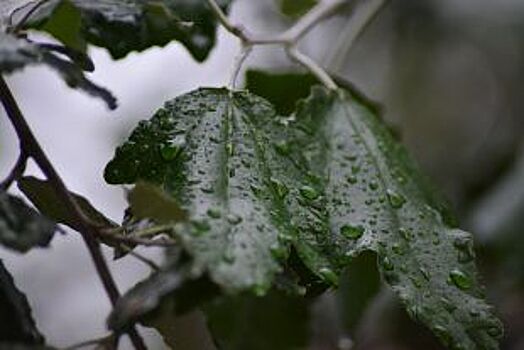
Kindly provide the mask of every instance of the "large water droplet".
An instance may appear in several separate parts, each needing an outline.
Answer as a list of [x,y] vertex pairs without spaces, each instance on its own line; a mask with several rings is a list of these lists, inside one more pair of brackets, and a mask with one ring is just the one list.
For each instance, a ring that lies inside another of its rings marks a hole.
[[393,208],[398,209],[402,207],[405,204],[406,200],[401,194],[399,194],[393,190],[389,189],[388,188],[387,192],[387,196],[390,203]]
[[360,238],[363,234],[365,230],[364,226],[358,225],[343,225],[340,229],[340,233],[347,238],[356,240]]
[[277,153],[284,156],[289,155],[291,151],[291,147],[289,143],[285,141],[274,144],[274,147]]
[[402,237],[403,238],[407,241],[408,241],[412,240],[413,236],[410,230],[402,227],[400,229],[399,227],[399,232]]
[[211,208],[207,210],[207,212],[208,216],[214,219],[217,219],[221,217],[221,213],[220,209],[215,208]]
[[195,233],[200,234],[202,234],[207,232],[212,228],[207,220],[193,220],[192,223],[195,230]]
[[338,285],[338,277],[336,273],[332,270],[330,268],[324,267],[325,268],[320,268],[318,272],[321,277],[329,283],[333,285]]
[[372,190],[377,190],[379,186],[378,182],[374,181],[371,181],[369,184],[369,188]]
[[227,222],[233,225],[236,225],[242,222],[242,217],[238,215],[234,214],[228,214],[226,218]]
[[283,184],[280,180],[273,178],[271,178],[270,181],[277,194],[279,197],[280,198],[284,198],[289,192],[289,190],[286,185]]
[[161,155],[164,160],[169,161],[175,159],[181,151],[182,151],[186,144],[186,140],[184,135],[180,135],[175,138],[170,140],[167,142],[162,144],[160,150]]
[[460,289],[463,290],[467,290],[471,288],[472,286],[472,282],[471,278],[462,271],[458,269],[454,269],[450,272],[449,277],[452,283]]
[[386,256],[382,258],[381,263],[382,267],[387,271],[391,271],[394,269],[394,265],[392,261]]
[[347,181],[351,184],[356,184],[358,180],[356,176],[352,175],[351,175],[347,177]]
[[302,197],[309,200],[314,200],[318,198],[320,196],[318,192],[313,187],[305,185],[300,188],[299,191]]

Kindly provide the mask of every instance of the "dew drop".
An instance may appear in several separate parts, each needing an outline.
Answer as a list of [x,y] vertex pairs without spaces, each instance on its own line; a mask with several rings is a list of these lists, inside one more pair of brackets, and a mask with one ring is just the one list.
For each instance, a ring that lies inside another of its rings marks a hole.
[[392,271],[394,269],[394,265],[390,259],[387,256],[382,259],[381,264],[384,269],[384,270],[388,271]]
[[221,211],[219,209],[211,208],[207,210],[207,215],[212,218],[215,219],[217,219],[221,217]]
[[458,269],[454,269],[450,272],[449,276],[452,283],[457,287],[462,290],[467,290],[471,288],[472,286],[472,281],[470,277],[465,274],[465,273]]
[[270,181],[277,194],[279,198],[283,198],[286,197],[289,192],[289,190],[287,186],[283,184],[280,180],[273,178],[271,178]]
[[395,190],[388,189],[386,193],[389,201],[392,207],[396,209],[399,209],[405,204],[406,200],[403,196],[394,191]]
[[344,225],[340,228],[340,232],[344,237],[355,240],[361,238],[364,233],[365,230],[363,226],[359,225]]
[[369,184],[369,188],[374,191],[375,190],[377,190],[379,186],[377,182],[375,181],[371,181]]
[[197,234],[202,234],[208,232],[211,228],[211,227],[207,220],[196,220],[192,221],[193,226],[195,229]]
[[324,267],[325,268],[320,268],[318,272],[321,277],[329,283],[333,285],[337,285],[338,283],[338,277],[336,273],[332,270],[330,268]]
[[314,200],[318,198],[320,196],[318,192],[313,187],[305,185],[306,186],[302,186],[299,190],[301,196],[308,200]]
[[289,155],[291,152],[291,147],[289,143],[285,141],[274,144],[274,147],[277,153],[284,156]]
[[226,218],[227,222],[233,225],[237,225],[241,223],[242,221],[242,217],[238,215],[234,214],[228,214]]
[[356,184],[358,180],[356,176],[352,175],[351,175],[347,177],[347,182],[351,184]]

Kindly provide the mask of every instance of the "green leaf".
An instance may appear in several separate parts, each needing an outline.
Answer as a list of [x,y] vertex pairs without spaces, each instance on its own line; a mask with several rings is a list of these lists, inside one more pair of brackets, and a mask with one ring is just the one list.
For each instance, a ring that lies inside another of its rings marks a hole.
[[132,216],[137,219],[151,219],[160,224],[167,224],[174,223],[186,220],[187,214],[182,210],[177,202],[173,198],[169,196],[159,187],[140,181],[128,195],[128,201],[131,207]]
[[312,8],[318,3],[318,0],[277,0],[280,12],[285,15],[289,17],[296,18],[301,16],[308,12]]
[[0,73],[9,73],[23,68],[29,65],[43,64],[48,66],[59,73],[63,79],[70,87],[79,89],[95,97],[103,99],[109,108],[114,109],[117,107],[116,98],[106,89],[95,84],[85,77],[81,67],[76,64],[78,63],[61,58],[55,54],[49,45],[33,43],[22,38],[18,38],[12,35],[0,32]]
[[84,53],[86,49],[86,42],[81,33],[82,27],[82,18],[80,10],[68,0],[62,0],[54,9],[53,13],[50,18],[46,22],[42,29],[52,35],[67,47]]
[[[40,334],[32,317],[30,306],[25,295],[18,290],[11,275],[6,269],[2,261],[0,259],[0,319],[1,323],[0,332],[0,347],[4,348],[1,343],[17,343],[21,345],[42,345],[44,342],[44,337]],[[9,349],[16,348],[10,345]]]
[[[31,176],[27,176],[18,180],[18,187],[38,209],[48,217],[59,223],[65,224],[75,230],[82,231],[82,226],[66,208],[51,184],[47,181],[41,180]],[[71,194],[84,214],[93,222],[98,224],[102,227],[109,228],[119,226],[107,218],[89,203],[87,199],[77,194],[71,192]]]
[[26,252],[34,247],[46,247],[52,238],[56,229],[55,224],[24,203],[22,199],[8,194],[0,190],[0,243],[7,247],[20,252]]
[[329,93],[323,89],[315,89],[311,97],[301,105],[296,115],[297,127],[302,130],[290,144],[297,163],[301,161],[321,180],[323,203],[330,215],[325,219],[332,232],[328,235],[301,230],[298,249],[299,254],[310,268],[320,274],[319,267],[330,261],[333,272],[345,267],[344,257],[352,257],[366,251],[375,251],[379,258],[379,268],[383,277],[404,304],[412,317],[425,324],[448,346],[467,349],[496,349],[502,333],[502,325],[485,301],[477,279],[471,235],[451,226],[440,211],[443,205],[426,183],[402,146],[396,142],[379,118],[361,103],[344,92]]
[[[112,56],[116,59],[123,58],[131,51],[142,51],[152,46],[163,46],[174,40],[181,42],[199,62],[206,59],[215,42],[217,22],[213,13],[208,6],[206,0],[166,0],[162,1],[146,0],[130,0],[126,1],[112,0],[67,0],[76,6],[76,10],[81,13],[81,33],[88,42],[108,49]],[[48,23],[63,21],[64,16],[75,19],[73,29],[64,26],[59,28],[55,25],[50,33],[60,39],[73,34],[67,32],[71,30],[76,31],[76,17],[73,9],[68,6],[67,13],[55,10],[65,0],[53,0],[34,17],[32,25],[43,30],[48,30]],[[221,0],[218,4],[226,10],[231,0]],[[55,16],[60,16],[60,20],[56,20]]]
[[225,297],[218,299],[204,307],[210,329],[219,349],[236,350],[242,350],[246,349],[253,350],[282,350],[303,349],[307,348],[309,337],[309,302],[304,298],[290,297],[276,291],[272,291],[264,297],[248,296]]
[[281,271],[279,261],[285,260],[288,252],[288,243],[295,233],[289,222],[285,201],[288,189],[272,176],[285,168],[278,165],[277,150],[270,145],[268,132],[278,131],[283,120],[275,117],[274,111],[266,101],[243,92],[234,93],[223,89],[201,89],[169,101],[150,121],[142,121],[132,134],[127,142],[117,149],[115,157],[106,167],[105,180],[112,184],[133,183],[144,180],[163,186],[164,190],[175,198],[189,215],[189,221],[176,226],[176,237],[192,258],[194,276],[208,271],[211,279],[225,290],[230,292],[249,289],[262,293],[270,287],[275,274]]

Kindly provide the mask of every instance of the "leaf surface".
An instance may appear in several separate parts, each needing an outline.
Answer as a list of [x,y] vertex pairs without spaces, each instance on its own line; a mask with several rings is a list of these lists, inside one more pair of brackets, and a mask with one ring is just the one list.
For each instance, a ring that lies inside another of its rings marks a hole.
[[443,203],[427,184],[402,146],[396,141],[380,119],[363,104],[345,92],[329,93],[323,89],[314,89],[311,97],[299,107],[296,117],[301,132],[289,143],[297,163],[304,162],[312,172],[322,180],[322,198],[329,215],[326,219],[331,232],[327,235],[301,230],[299,252],[306,264],[314,271],[328,260],[335,272],[345,267],[344,257],[352,257],[369,250],[377,253],[382,276],[405,305],[410,315],[430,328],[448,346],[467,349],[496,349],[502,332],[501,324],[483,298],[483,293],[477,279],[471,234],[453,227]]
[[[208,6],[206,0],[167,0],[163,1],[149,0],[130,0],[126,1],[114,0],[69,0],[77,9],[69,9],[69,14],[55,10],[65,2],[64,0],[53,0],[34,17],[33,26],[43,30],[48,30],[50,26],[46,23],[55,21],[54,15],[64,18],[72,18],[74,10],[79,10],[81,15],[80,32],[87,41],[95,45],[107,48],[115,59],[123,58],[131,51],[142,51],[152,46],[163,46],[174,40],[181,42],[190,52],[195,59],[202,61],[207,57],[215,42],[217,24],[213,13]],[[71,37],[70,28],[53,26],[50,33],[59,39]],[[219,5],[226,10],[231,0],[220,0]]]
[[56,227],[54,223],[31,208],[20,198],[10,195],[3,191],[0,191],[0,243],[7,247],[15,250],[24,253],[34,247],[46,247],[49,243],[55,233]]

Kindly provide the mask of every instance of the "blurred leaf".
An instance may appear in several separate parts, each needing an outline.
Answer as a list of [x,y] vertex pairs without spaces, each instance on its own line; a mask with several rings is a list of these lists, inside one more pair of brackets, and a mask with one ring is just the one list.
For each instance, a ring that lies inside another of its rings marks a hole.
[[[208,6],[206,0],[175,0],[155,1],[131,0],[127,1],[111,0],[67,0],[75,5],[81,16],[81,33],[88,42],[108,49],[112,56],[116,59],[122,58],[132,51],[142,51],[152,46],[163,46],[174,40],[179,41],[187,48],[196,60],[201,61],[206,59],[215,42],[216,30],[216,18]],[[51,33],[60,39],[72,35],[66,32],[76,29],[77,23],[73,10],[68,6],[66,13],[55,10],[66,0],[51,0],[34,16],[33,25],[42,30],[48,30],[47,23],[57,21],[63,21],[64,14],[70,18],[75,17],[73,29],[63,26],[59,28],[55,26]],[[219,5],[226,10],[231,0],[220,0]],[[56,20],[55,16],[61,16],[60,20]]]
[[280,12],[285,15],[289,17],[296,18],[301,16],[308,12],[312,8],[318,3],[318,0],[277,0],[279,7]]
[[366,311],[380,290],[381,286],[379,273],[376,266],[377,262],[377,258],[376,254],[369,252],[364,252],[354,259],[341,277],[340,287],[337,295],[341,308],[341,316],[344,325],[351,335],[355,335],[356,330]]
[[[4,348],[1,343],[17,343],[27,345],[42,345],[44,342],[44,337],[40,334],[32,317],[30,306],[25,295],[16,288],[12,277],[0,259],[0,319],[1,323],[0,332],[0,348]],[[17,347],[10,345],[9,350]]]
[[54,223],[31,208],[20,198],[8,194],[0,190],[0,243],[7,247],[24,253],[34,247],[46,247],[53,237],[56,227]]
[[23,68],[28,65],[43,64],[48,66],[58,72],[70,87],[79,89],[95,97],[103,99],[109,108],[113,109],[117,108],[116,99],[108,90],[93,83],[86,78],[81,68],[75,63],[61,58],[56,55],[45,44],[41,45],[30,42],[22,38],[18,38],[12,35],[0,32],[0,73],[9,73]]
[[282,115],[290,115],[295,109],[295,105],[297,101],[308,96],[313,85],[317,84],[317,79],[313,76],[309,74],[293,73],[294,72],[282,73],[278,73],[255,70],[248,70],[246,73],[246,79],[245,81],[246,89],[256,95],[263,97],[273,104],[277,112]]
[[173,198],[169,196],[159,187],[140,181],[128,195],[128,201],[131,207],[132,216],[136,219],[151,219],[160,224],[169,224],[184,221],[188,215],[185,212]]
[[301,134],[289,142],[290,156],[296,158],[295,163],[308,165],[303,169],[313,172],[319,180],[312,183],[310,196],[318,206],[327,208],[330,216],[323,219],[331,230],[331,234],[313,230],[300,230],[298,253],[308,267],[320,274],[329,261],[333,275],[348,263],[347,259],[366,251],[374,251],[378,255],[380,273],[404,304],[411,317],[425,324],[447,345],[452,347],[496,349],[503,327],[483,298],[482,288],[478,285],[471,234],[449,226],[440,210],[444,205],[428,186],[402,146],[396,142],[382,122],[367,108],[344,92],[330,93],[324,89],[314,89],[311,97],[299,106],[296,117]]
[[[48,181],[40,180],[31,176],[27,176],[18,180],[18,187],[39,210],[47,216],[55,221],[66,225],[77,231],[82,231],[82,226],[66,208],[54,189]],[[107,218],[90,204],[88,200],[81,196],[71,192],[71,194],[84,214],[92,221],[98,224],[102,227],[109,228],[119,226]]]
[[62,0],[54,9],[50,18],[46,22],[42,29],[52,35],[67,47],[77,50],[84,53],[86,49],[86,42],[81,33],[82,27],[82,18],[80,10],[72,4],[70,0]]
[[228,350],[242,350],[246,349],[253,350],[281,350],[304,349],[308,343],[309,337],[309,312],[307,299],[287,296],[276,291],[272,291],[263,297],[249,296],[238,296],[224,297],[216,300],[206,306],[205,311],[210,329],[219,349]]

